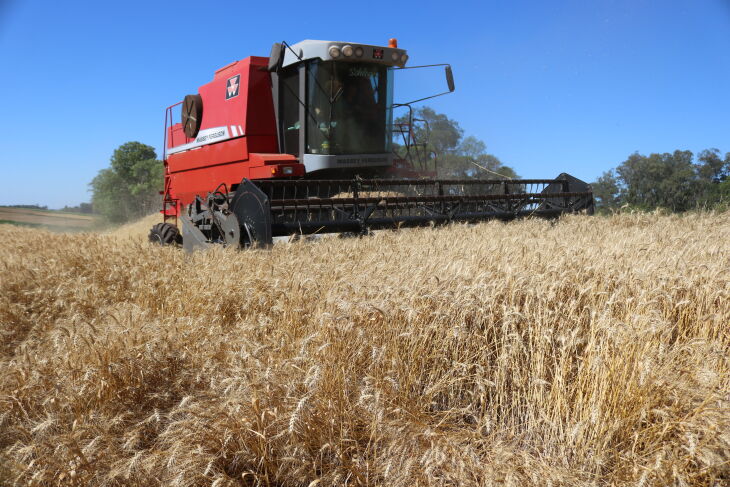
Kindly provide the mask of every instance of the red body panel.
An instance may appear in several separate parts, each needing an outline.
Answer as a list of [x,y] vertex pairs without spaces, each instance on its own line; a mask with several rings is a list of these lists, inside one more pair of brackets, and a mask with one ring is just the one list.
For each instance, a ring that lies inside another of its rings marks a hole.
[[[250,57],[231,64],[217,71],[212,81],[200,87],[198,91],[202,99],[203,111],[200,131],[217,128],[225,128],[230,138],[222,141],[167,155],[165,162],[165,200],[163,214],[167,217],[175,217],[184,205],[191,203],[197,194],[202,197],[224,183],[229,190],[244,178],[255,179],[284,177],[283,167],[292,167],[287,177],[300,177],[304,175],[304,166],[292,155],[278,153],[278,146],[270,78],[267,68],[268,58]],[[196,141],[185,136],[180,123],[175,123],[166,128],[166,150]],[[227,90],[238,75],[238,95],[227,97]]]

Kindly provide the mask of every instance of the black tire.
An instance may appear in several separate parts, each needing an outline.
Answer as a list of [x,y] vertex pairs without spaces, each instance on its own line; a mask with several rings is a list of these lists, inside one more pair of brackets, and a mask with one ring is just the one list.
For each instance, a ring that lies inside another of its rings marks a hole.
[[203,109],[202,96],[195,94],[197,95],[186,95],[183,102],[181,114],[183,128],[184,132],[188,138],[193,138],[197,136],[202,122]]
[[150,242],[162,245],[175,245],[181,243],[181,237],[177,227],[168,223],[158,223],[151,228],[149,235],[149,240]]

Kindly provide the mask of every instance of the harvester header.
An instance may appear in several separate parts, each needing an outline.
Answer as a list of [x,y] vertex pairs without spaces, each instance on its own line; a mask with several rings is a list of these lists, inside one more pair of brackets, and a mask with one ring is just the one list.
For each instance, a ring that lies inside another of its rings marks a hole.
[[[416,140],[414,125],[427,123],[414,118],[411,103],[393,103],[394,74],[407,67],[408,55],[392,38],[386,46],[334,41],[305,40],[295,44],[275,43],[269,57],[248,57],[215,71],[214,79],[166,110],[164,156],[165,182],[162,212],[166,221],[153,227],[149,239],[165,244],[181,243],[188,250],[219,244],[235,246],[270,245],[274,236],[337,232],[365,233],[372,229],[395,228],[462,221],[473,222],[494,218],[506,220],[524,216],[554,217],[567,212],[593,211],[591,186],[564,173],[554,179],[515,180],[503,179],[437,180],[437,158],[426,154],[426,141]],[[451,66],[443,65],[448,91],[432,96],[439,96],[455,90]],[[394,124],[394,111],[405,113],[408,122]],[[400,147],[394,147],[394,137],[399,137]]]

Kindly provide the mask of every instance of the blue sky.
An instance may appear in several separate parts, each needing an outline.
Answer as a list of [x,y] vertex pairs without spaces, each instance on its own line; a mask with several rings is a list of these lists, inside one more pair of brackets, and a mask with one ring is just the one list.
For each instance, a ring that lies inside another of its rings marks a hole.
[[[484,140],[489,150],[524,177],[553,177],[564,170],[590,182],[631,154],[714,148],[730,152],[730,0],[654,1],[647,0],[430,2],[426,1],[372,2],[139,2],[0,0],[0,91],[1,95],[0,204],[41,204],[56,208],[89,200],[88,183],[108,162],[114,148],[127,141],[137,140],[161,149],[165,108],[210,80],[216,68],[250,55],[268,55],[272,43],[284,40],[293,43],[306,38],[384,44],[393,36],[410,54],[409,64],[452,63],[458,91],[426,103],[459,122],[467,134]],[[403,75],[396,89],[396,101],[407,101],[441,87],[442,71]]]

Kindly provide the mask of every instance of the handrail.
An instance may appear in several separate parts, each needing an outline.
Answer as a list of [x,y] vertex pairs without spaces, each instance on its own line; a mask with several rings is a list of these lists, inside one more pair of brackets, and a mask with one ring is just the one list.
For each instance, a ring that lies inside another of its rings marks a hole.
[[[169,118],[171,128],[174,124],[173,122],[172,109],[175,107],[183,103],[183,101],[180,101],[166,108],[164,128],[163,145],[162,156],[163,154],[163,161],[167,161],[167,146],[168,124],[168,120]],[[174,146],[174,140],[171,140],[173,148]]]

